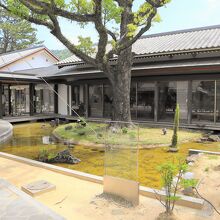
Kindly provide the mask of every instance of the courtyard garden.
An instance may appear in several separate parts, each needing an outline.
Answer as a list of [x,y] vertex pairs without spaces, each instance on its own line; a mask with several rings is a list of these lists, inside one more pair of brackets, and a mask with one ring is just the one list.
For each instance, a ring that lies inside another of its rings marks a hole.
[[[168,152],[168,148],[170,144],[172,136],[172,129],[168,129],[166,135],[163,135],[161,128],[152,128],[140,127],[139,131],[140,141],[144,148],[139,149],[137,165],[138,163],[138,180],[141,185],[156,188],[161,188],[161,181],[160,174],[157,167],[167,161],[176,161],[180,158],[186,158],[188,155],[188,151],[190,148],[197,149],[215,151],[220,151],[220,142],[213,142],[199,143],[195,141],[202,137],[203,133],[199,132],[184,130],[180,130],[178,134],[180,142],[179,145],[179,151],[176,153]],[[94,147],[96,143],[103,144],[103,136],[99,139],[95,139],[95,133],[86,128],[82,129],[85,133],[84,135],[75,132],[77,124],[70,124],[66,125],[62,125],[56,128],[55,131],[57,133],[63,138],[70,140],[77,140],[80,144],[74,146],[69,149],[70,153],[81,160],[81,162],[77,164],[70,164],[58,163],[57,165],[63,167],[88,173],[101,176],[104,176],[104,162],[105,148],[101,147]],[[27,123],[27,124],[14,125],[14,135],[12,141],[2,145],[0,151],[28,158],[38,160],[38,156],[44,149],[53,155],[68,148],[68,145],[62,143],[57,143],[43,144],[42,139],[45,136],[50,136],[54,131],[54,129],[47,123]],[[97,132],[104,133],[105,124],[99,124],[91,123],[90,126]],[[128,152],[130,156],[130,151],[120,154],[120,164],[126,163],[128,160]],[[121,136],[125,135],[125,138],[137,130],[133,128],[125,133],[122,132]],[[87,143],[92,142],[92,146],[83,145],[84,141]],[[118,142],[122,143],[123,139],[122,137]],[[69,125],[69,130],[64,129]],[[126,176],[126,168],[124,172]]]

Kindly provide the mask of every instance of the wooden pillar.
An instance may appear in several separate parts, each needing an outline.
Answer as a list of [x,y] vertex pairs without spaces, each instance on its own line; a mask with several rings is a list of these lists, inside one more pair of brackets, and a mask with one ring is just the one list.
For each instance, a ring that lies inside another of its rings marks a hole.
[[29,104],[30,108],[29,106],[30,110],[30,116],[33,116],[35,111],[35,107],[34,96],[34,91],[35,87],[33,83],[30,83],[29,86],[29,92],[30,106]]
[[85,99],[85,117],[88,118],[89,116],[89,88],[88,84],[85,84],[85,97],[84,95]]
[[159,89],[158,82],[155,82],[155,88],[154,103],[154,122],[158,122],[158,113],[159,99]]
[[102,119],[104,116],[104,84],[100,85],[102,86]]
[[3,86],[1,82],[0,83],[0,118],[3,118],[3,105],[2,100]]
[[55,84],[54,87],[54,92],[55,90],[54,95],[54,113],[57,114],[58,114],[58,94],[57,96],[58,92],[58,84]]
[[8,93],[9,107],[9,112],[8,112],[10,116],[12,114],[12,110],[11,97],[11,87],[10,89],[11,85],[9,83],[8,88]]
[[187,82],[189,83],[188,86],[188,100],[187,98],[188,102],[187,104],[188,106],[188,118],[187,116],[188,120],[188,124],[191,124],[192,120],[192,81]]
[[136,104],[135,116],[137,121],[138,115],[138,82],[136,82],[135,85],[135,92],[136,96],[135,99],[136,99],[135,102],[136,100],[135,106]]
[[69,89],[69,85],[67,85],[67,115],[70,115],[70,104],[69,93],[70,93]]

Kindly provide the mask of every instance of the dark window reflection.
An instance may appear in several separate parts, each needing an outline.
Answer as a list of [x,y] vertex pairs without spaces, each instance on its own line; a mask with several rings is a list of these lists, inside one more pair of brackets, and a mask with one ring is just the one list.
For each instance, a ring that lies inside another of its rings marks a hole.
[[192,117],[193,121],[209,121],[213,122],[214,120],[214,105],[215,89],[215,85],[214,81],[193,81],[192,84]]

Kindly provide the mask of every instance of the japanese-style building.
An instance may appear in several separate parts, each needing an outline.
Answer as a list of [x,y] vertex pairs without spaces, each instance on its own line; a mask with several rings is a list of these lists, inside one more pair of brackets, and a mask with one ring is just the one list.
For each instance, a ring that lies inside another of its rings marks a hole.
[[[153,124],[167,124],[172,123],[176,104],[177,102],[180,106],[180,117],[182,126],[191,127],[199,127],[220,129],[220,25],[164,33],[144,36],[137,41],[133,46],[134,58],[132,72],[131,95],[131,112],[133,120]],[[95,69],[75,56],[72,56],[64,60],[57,62],[56,65],[31,69],[21,70],[8,74],[0,74],[1,85],[2,94],[9,98],[9,95],[4,93],[4,86],[5,82],[17,80],[21,84],[22,80],[26,80],[30,101],[28,114],[34,115],[39,114],[56,114],[57,117],[66,117],[70,119],[76,116],[74,111],[87,118],[99,120],[111,118],[112,110],[112,96],[111,87],[108,80],[103,72]],[[48,100],[42,92],[48,90],[47,96],[50,97],[50,101],[45,103],[44,99]],[[13,86],[11,86],[7,93],[12,93]],[[4,110],[0,115],[5,116],[7,111]],[[47,85],[44,80],[51,84],[49,90]],[[113,66],[117,58],[111,60]],[[55,95],[53,90],[50,88],[55,88]],[[17,115],[22,115],[20,111]]]

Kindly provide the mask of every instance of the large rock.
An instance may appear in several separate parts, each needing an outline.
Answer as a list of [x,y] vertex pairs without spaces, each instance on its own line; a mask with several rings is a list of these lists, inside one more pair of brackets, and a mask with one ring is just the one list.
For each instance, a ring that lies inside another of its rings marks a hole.
[[220,142],[220,139],[218,135],[211,135],[208,137],[208,141],[215,142]]
[[72,155],[71,154],[68,149],[63,151],[62,151],[58,153],[55,157],[50,159],[48,162],[53,163],[61,163],[76,164],[80,162],[81,160],[77,158]]

